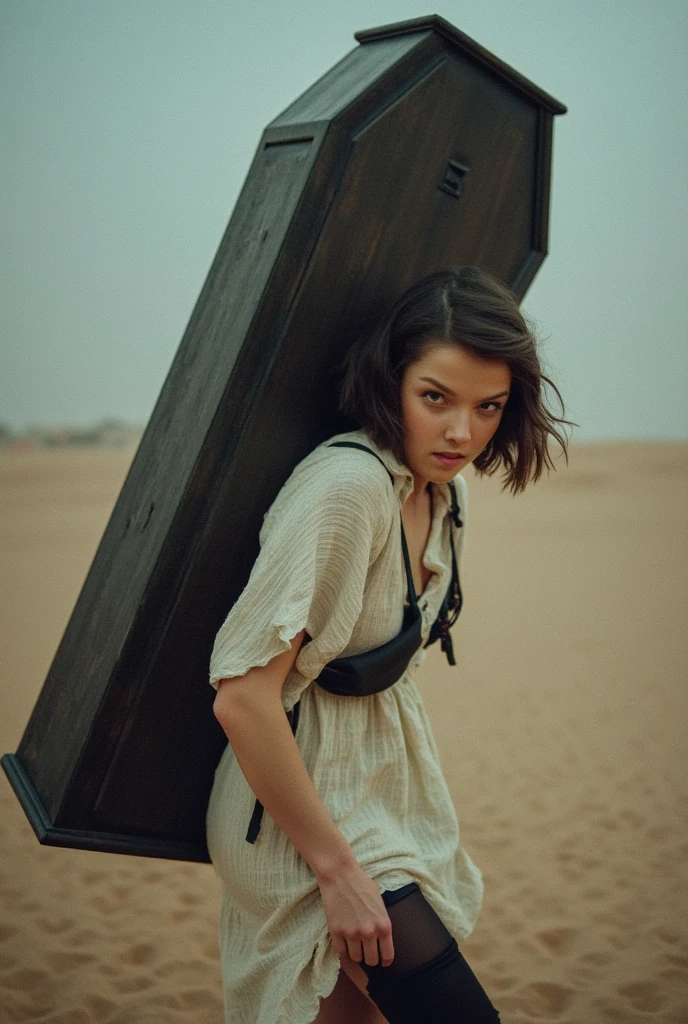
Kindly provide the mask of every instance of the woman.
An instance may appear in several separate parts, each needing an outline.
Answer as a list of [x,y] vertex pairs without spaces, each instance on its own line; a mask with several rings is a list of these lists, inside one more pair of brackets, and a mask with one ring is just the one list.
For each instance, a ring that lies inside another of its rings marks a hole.
[[566,422],[549,411],[542,396],[545,383],[534,343],[512,294],[483,271],[471,267],[434,274],[416,284],[400,299],[373,334],[356,342],[344,362],[339,407],[361,427],[324,442],[297,465],[266,515],[260,535],[261,549],[248,584],[217,635],[211,661],[211,682],[217,689],[214,710],[230,741],[216,772],[207,818],[209,852],[222,885],[220,932],[227,1021],[257,1024],[348,1022],[498,1021],[498,1015],[456,945],[473,931],[484,892],[481,873],[459,842],[459,828],[427,717],[411,673],[425,654],[420,646],[393,686],[364,696],[344,695],[322,688],[333,661],[379,649],[402,634],[415,614],[423,644],[439,631],[451,662],[447,611],[453,568],[465,547],[466,485],[459,473],[470,463],[482,474],[503,470],[505,485],[516,493],[553,463],[546,447],[550,436],[567,448],[558,425]]

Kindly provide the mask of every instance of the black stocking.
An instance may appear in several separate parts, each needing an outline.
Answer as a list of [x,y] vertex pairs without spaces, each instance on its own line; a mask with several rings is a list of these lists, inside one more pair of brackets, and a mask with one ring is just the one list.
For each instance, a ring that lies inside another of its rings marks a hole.
[[456,942],[425,898],[415,882],[399,889],[382,893],[391,921],[395,955],[393,963],[389,967],[361,965],[368,976],[368,993],[390,1024],[424,1024],[427,1020],[439,1024],[498,1024],[499,1016],[476,977],[460,952]]

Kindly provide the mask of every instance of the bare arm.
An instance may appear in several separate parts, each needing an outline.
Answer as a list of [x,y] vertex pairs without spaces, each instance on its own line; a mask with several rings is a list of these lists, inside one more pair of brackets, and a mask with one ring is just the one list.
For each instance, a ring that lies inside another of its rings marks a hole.
[[335,824],[314,786],[302,758],[281,702],[281,692],[284,681],[298,654],[305,630],[292,639],[292,648],[275,657],[265,666],[253,668],[244,676],[220,680],[213,711],[225,731],[240,766],[252,790],[279,827],[286,833],[318,878],[337,873],[355,861],[351,847]]
[[244,676],[220,679],[213,711],[225,732],[250,787],[278,826],[284,831],[312,869],[320,887],[329,928],[339,955],[359,962],[364,958],[369,965],[378,964],[378,938],[380,959],[386,964],[393,960],[391,925],[377,885],[358,865],[351,847],[335,823],[313,784],[302,758],[281,702],[283,683],[298,654],[306,631],[301,631],[291,642],[291,649],[275,657],[265,666],[250,669]]

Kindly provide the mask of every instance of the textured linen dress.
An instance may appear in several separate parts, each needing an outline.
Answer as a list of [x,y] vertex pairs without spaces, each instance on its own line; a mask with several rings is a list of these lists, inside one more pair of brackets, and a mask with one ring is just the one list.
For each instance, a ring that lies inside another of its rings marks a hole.
[[[387,450],[378,448],[365,431],[357,430],[331,437],[298,464],[266,514],[260,534],[261,549],[247,585],[217,635],[211,659],[210,681],[215,687],[221,678],[242,675],[288,649],[292,638],[304,627],[312,640],[303,646],[284,684],[282,698],[285,710],[301,700],[296,740],[314,785],[365,872],[385,891],[415,881],[458,942],[470,934],[477,920],[483,895],[482,874],[460,845],[458,821],[442,772],[428,717],[411,673],[426,655],[421,647],[401,680],[383,692],[360,698],[331,695],[314,682],[325,664],[338,656],[357,654],[385,643],[400,631],[407,588],[400,538],[400,509],[413,488],[412,473]],[[226,1024],[309,1024],[317,1016],[320,999],[332,993],[340,967],[313,872],[266,810],[255,845],[245,839],[255,800],[229,744],[217,767],[207,814],[208,847],[221,887],[220,938]],[[449,585],[451,570],[449,486],[435,483],[433,521],[422,563],[434,573],[419,600],[425,641]],[[394,476],[394,487],[379,461],[361,450],[325,447],[334,440],[359,441],[378,453]],[[466,484],[459,475],[455,482],[463,521],[466,517]],[[465,527],[455,531],[457,559],[461,560]]]

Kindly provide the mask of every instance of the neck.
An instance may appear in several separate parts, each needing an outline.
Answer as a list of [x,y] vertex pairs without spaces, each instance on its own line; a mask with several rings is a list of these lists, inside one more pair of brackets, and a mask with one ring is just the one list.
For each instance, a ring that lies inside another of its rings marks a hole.
[[407,502],[414,506],[422,504],[426,500],[429,493],[430,485],[431,481],[418,475],[412,471],[413,483],[413,491],[408,495]]

